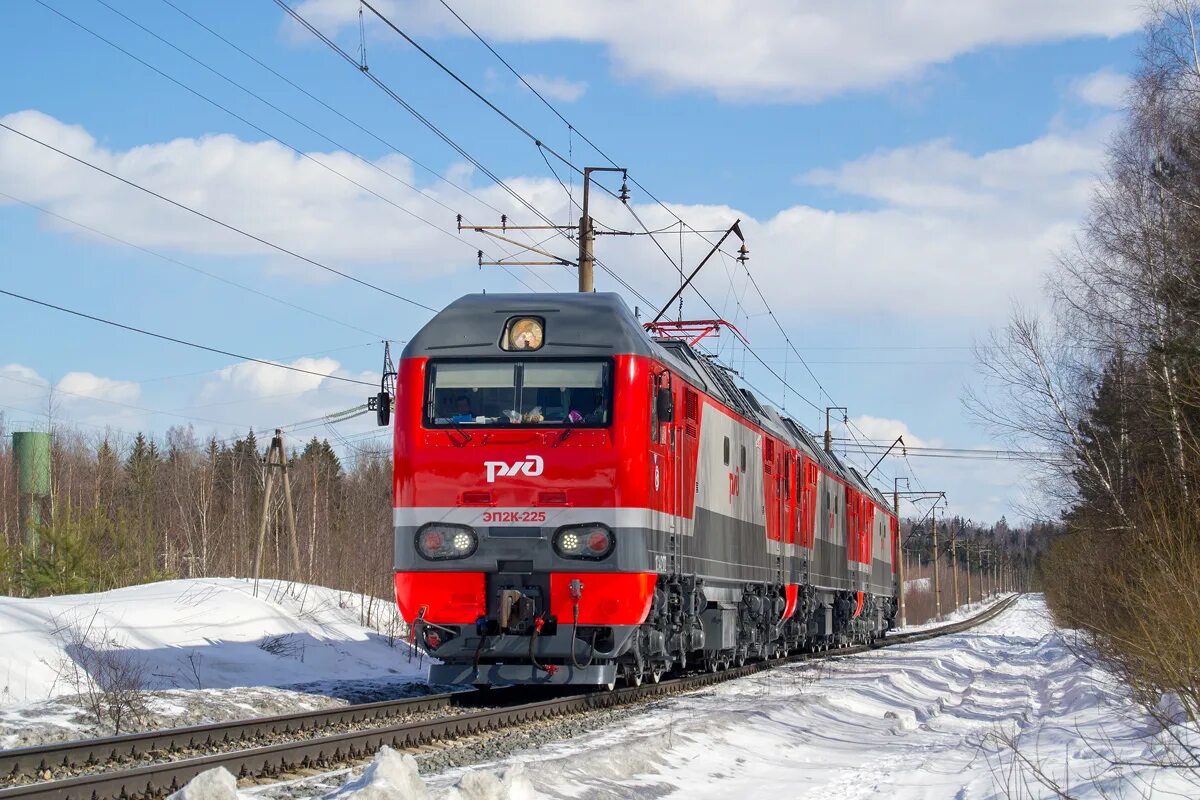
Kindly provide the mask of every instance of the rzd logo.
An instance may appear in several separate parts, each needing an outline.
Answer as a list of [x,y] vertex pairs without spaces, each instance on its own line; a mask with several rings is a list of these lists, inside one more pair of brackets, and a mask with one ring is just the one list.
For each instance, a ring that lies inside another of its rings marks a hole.
[[497,476],[510,477],[522,474],[531,477],[538,477],[543,473],[544,462],[542,457],[535,455],[527,455],[524,460],[520,460],[510,464],[506,462],[496,461],[490,461],[484,462],[488,483],[493,483]]

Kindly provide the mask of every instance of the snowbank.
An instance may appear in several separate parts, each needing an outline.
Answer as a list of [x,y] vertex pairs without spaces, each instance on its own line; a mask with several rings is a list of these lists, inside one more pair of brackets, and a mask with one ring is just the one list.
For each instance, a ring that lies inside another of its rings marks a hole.
[[[883,797],[892,800],[965,797],[974,800],[1057,796],[1030,774],[1032,764],[1073,798],[1199,796],[1188,775],[1144,764],[1162,756],[1169,740],[1129,699],[1119,680],[1076,655],[1074,638],[1055,629],[1039,596],[1026,596],[995,619],[971,631],[861,655],[785,667],[660,702],[612,727],[469,770],[426,779],[427,791],[432,798],[606,797],[751,798]],[[494,794],[468,795],[464,788],[487,778],[497,789]],[[1180,728],[1172,731],[1193,747],[1200,744],[1198,732]]]
[[[143,689],[207,691],[240,687],[298,687],[314,691],[354,679],[427,680],[428,659],[412,657],[403,637],[404,627],[392,603],[314,586],[261,580],[256,597],[252,581],[237,579],[194,579],[162,582],[94,594],[30,599],[0,598],[0,712],[75,692],[73,676],[86,651],[109,652],[137,666]],[[371,627],[364,626],[369,602]]]
[[[399,753],[385,745],[363,770],[340,787],[320,795],[321,800],[433,800],[429,788],[419,774],[418,762],[410,755]],[[517,764],[500,771],[467,771],[437,795],[438,800],[533,800],[540,797],[527,778],[523,765]],[[235,776],[223,768],[216,768],[200,774],[167,800],[250,800],[263,793],[273,797],[277,792],[269,785],[259,789],[238,792]],[[295,783],[282,791],[284,797],[303,797],[302,782]]]

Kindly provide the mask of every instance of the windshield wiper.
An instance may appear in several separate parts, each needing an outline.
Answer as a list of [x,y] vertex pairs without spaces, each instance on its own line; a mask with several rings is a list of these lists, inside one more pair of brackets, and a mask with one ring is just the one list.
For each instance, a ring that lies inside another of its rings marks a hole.
[[461,423],[451,418],[450,423],[453,427],[454,431],[460,434],[463,438],[461,442],[456,442],[452,437],[448,436],[455,445],[460,447],[472,441],[473,437],[463,428]]

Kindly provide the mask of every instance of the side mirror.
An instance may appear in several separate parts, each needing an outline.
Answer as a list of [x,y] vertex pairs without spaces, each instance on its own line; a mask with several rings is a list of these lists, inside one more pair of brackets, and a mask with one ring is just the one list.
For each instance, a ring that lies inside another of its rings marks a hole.
[[669,387],[658,388],[656,395],[656,414],[660,423],[668,423],[673,422],[674,416],[674,404],[672,392]]
[[373,398],[374,402],[373,404],[376,413],[377,425],[381,427],[385,427],[389,425],[391,416],[391,397],[389,393],[385,391],[381,391]]

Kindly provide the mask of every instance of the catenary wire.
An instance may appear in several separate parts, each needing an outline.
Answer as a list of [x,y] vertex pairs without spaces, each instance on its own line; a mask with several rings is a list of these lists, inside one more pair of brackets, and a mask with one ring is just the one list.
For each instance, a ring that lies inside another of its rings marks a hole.
[[266,246],[323,270],[412,305],[434,313],[437,309],[389,290],[300,254],[207,214],[145,187],[28,134],[1,121],[0,127],[104,175],[178,208]]
[[[343,48],[317,28],[284,0],[272,1],[292,18],[324,43],[336,54],[367,78],[449,146],[470,162],[491,180],[546,224],[554,227],[557,233],[569,241],[572,237],[557,228],[551,219],[468,152],[450,136],[421,113],[373,73],[365,69]],[[592,258],[595,265],[648,305],[653,304],[600,259]],[[581,172],[569,161],[518,124],[518,128],[526,135],[576,172]],[[516,123],[455,74],[454,78],[507,119]],[[372,8],[373,12],[407,39],[406,35],[376,10]],[[563,268],[578,267],[577,263],[564,259]],[[601,184],[596,185],[615,198],[616,194]],[[454,74],[439,61],[433,60],[443,69]],[[414,42],[415,46],[432,59],[433,57]]]
[[440,128],[369,70],[363,70],[361,66],[348,52],[313,25],[302,15],[283,0],[272,0],[293,19],[316,36],[334,52],[373,83],[446,144],[478,169],[515,200],[548,225],[555,224],[549,218],[467,151]]
[[[447,177],[339,110],[258,58],[197,18],[191,15],[170,0],[161,1],[204,30],[300,93],[419,168],[436,180],[454,189],[497,214],[504,212],[482,197]],[[455,212],[435,197],[419,187],[411,186],[414,190],[446,209]],[[538,273],[531,270],[532,274],[544,285],[554,292],[558,290]],[[537,291],[505,266],[505,271],[532,291]],[[496,244],[502,253],[509,254],[502,245]],[[399,178],[394,178],[409,186]]]
[[[298,156],[315,164],[366,192],[399,211],[428,226],[471,250],[478,249],[458,236],[334,168],[310,154],[305,152],[201,92],[181,81],[64,13],[41,0],[33,0],[56,15],[162,77],[293,152]],[[103,0],[95,1],[156,39],[277,112],[285,116],[349,155],[405,186],[433,200],[452,213],[458,213],[371,161],[327,136],[164,38],[111,6]],[[508,273],[533,291],[532,287],[512,273]]]
[[[370,10],[384,23],[471,93],[536,144],[539,150],[544,150],[553,155],[573,170],[582,174],[582,171],[567,159],[550,147],[526,128],[484,96],[455,72],[434,56],[366,0],[362,0],[363,5]],[[576,132],[591,146],[612,165],[616,167],[616,162],[608,156],[580,131],[576,128],[539,92],[532,86],[477,32],[444,0],[441,0],[443,6],[482,43],[565,124],[572,130]],[[676,264],[674,260],[657,239],[651,235],[652,231],[644,222],[633,207],[626,204],[626,206],[645,234],[650,236],[656,247],[675,269],[682,271],[682,263]],[[783,384],[788,384],[783,378],[751,349],[751,354]],[[714,315],[718,312],[694,284],[692,288]],[[656,200],[660,206],[669,211],[665,205],[642,187],[646,194]],[[805,398],[792,387],[792,391],[811,405],[816,406]],[[677,215],[671,212],[681,226],[687,224]],[[828,394],[813,375],[814,379],[823,393]],[[696,234],[696,229],[686,226]],[[644,296],[639,295],[644,301],[649,302]],[[628,288],[632,288],[626,283],[621,281]],[[283,0],[274,0],[279,4]],[[785,331],[785,338],[790,343]],[[770,312],[773,319],[774,314]],[[803,360],[803,357],[796,354]]]
[[16,196],[0,191],[0,196],[39,212],[125,246],[189,270],[271,301],[347,328],[379,338],[386,338],[381,334],[367,330],[316,311],[287,301],[265,292],[225,278],[169,256],[131,242],[73,219],[69,218]]
[[0,294],[75,316],[142,335],[241,360],[254,362],[268,366],[327,379],[368,386],[374,386],[375,384],[361,380],[328,374],[265,360],[151,331],[71,309],[0,288]]

